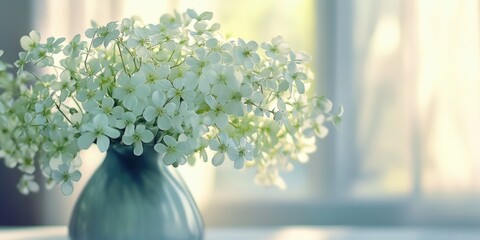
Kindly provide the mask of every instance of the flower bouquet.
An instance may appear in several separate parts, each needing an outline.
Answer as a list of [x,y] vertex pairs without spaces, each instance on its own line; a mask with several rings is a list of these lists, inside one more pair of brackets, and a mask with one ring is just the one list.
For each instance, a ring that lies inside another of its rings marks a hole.
[[217,23],[211,24],[212,12],[198,14],[192,9],[184,13],[164,14],[158,23],[146,24],[136,17],[128,18],[102,26],[95,23],[85,33],[87,40],[83,40],[80,34],[68,41],[64,38],[49,38],[42,42],[39,33],[33,31],[19,40],[24,51],[19,53],[19,59],[15,62],[16,74],[9,73],[7,69],[15,67],[0,62],[0,156],[8,167],[18,169],[24,173],[17,187],[24,194],[40,190],[32,173],[38,168],[46,178],[48,187],[61,183],[61,192],[67,196],[73,192],[73,183],[81,178],[79,152],[95,143],[100,151],[105,152],[114,147],[127,149],[140,157],[147,149],[156,151],[162,164],[177,166],[201,160],[208,161],[217,166],[229,159],[236,168],[252,167],[257,169],[256,183],[283,186],[278,170],[291,168],[293,162],[305,162],[308,154],[315,150],[315,136],[324,137],[329,132],[324,123],[339,123],[341,112],[331,114],[332,104],[326,97],[313,95],[309,89],[313,76],[308,67],[308,55],[294,51],[280,36],[264,43],[239,39],[227,39],[217,31],[221,26]]

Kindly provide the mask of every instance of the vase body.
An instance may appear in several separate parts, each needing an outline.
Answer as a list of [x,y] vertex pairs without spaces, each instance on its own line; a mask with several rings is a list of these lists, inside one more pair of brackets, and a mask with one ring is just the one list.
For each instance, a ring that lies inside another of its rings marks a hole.
[[97,239],[110,240],[136,239],[140,240],[159,239],[183,239],[187,240],[203,239],[204,226],[200,213],[189,191],[176,171],[165,166],[162,161],[158,159],[158,154],[151,148],[146,148],[142,156],[135,156],[131,148],[116,146],[111,146],[104,161],[88,182],[76,203],[69,225],[69,235],[72,240]]

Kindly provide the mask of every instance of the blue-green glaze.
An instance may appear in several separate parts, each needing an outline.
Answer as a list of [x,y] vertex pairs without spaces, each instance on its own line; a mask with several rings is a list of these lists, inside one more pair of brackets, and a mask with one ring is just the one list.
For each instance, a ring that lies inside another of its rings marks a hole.
[[131,148],[116,146],[111,146],[103,163],[96,171],[87,184],[76,203],[69,225],[69,235],[72,240],[133,240],[167,239],[190,240],[203,239],[204,225],[199,211],[189,191],[176,171],[165,166],[158,158],[158,154],[151,148],[146,148],[144,154],[140,156],[135,156]]

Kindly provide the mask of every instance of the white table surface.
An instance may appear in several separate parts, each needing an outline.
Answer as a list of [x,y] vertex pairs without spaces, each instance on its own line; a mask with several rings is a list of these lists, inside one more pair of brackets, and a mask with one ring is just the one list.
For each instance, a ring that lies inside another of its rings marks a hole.
[[[361,228],[339,227],[309,227],[294,226],[290,227],[252,228],[206,229],[205,240],[299,240],[480,240],[480,229],[440,229],[404,228]],[[24,227],[18,228],[0,227],[0,240],[68,240],[66,227],[55,227]]]

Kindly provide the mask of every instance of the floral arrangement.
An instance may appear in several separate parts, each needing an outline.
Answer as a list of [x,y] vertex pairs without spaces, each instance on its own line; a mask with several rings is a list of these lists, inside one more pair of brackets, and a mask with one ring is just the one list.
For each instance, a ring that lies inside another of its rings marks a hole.
[[280,36],[260,45],[256,42],[239,39],[226,39],[217,31],[220,27],[219,23],[209,24],[213,13],[207,12],[199,14],[190,9],[186,13],[164,14],[156,24],[143,24],[139,18],[132,17],[102,26],[95,23],[85,32],[88,42],[77,35],[67,43],[64,38],[50,38],[41,43],[40,34],[34,31],[19,40],[24,51],[19,53],[19,59],[15,62],[16,74],[7,72],[12,66],[0,61],[0,156],[8,167],[17,168],[24,173],[18,185],[20,192],[25,194],[40,190],[33,174],[38,167],[47,180],[47,188],[60,183],[63,194],[68,195],[73,192],[73,183],[81,178],[79,152],[95,143],[103,153],[113,145],[131,146],[134,155],[141,155],[145,147],[152,148],[159,153],[164,164],[176,166],[187,163],[194,164],[196,160],[210,161],[217,167],[227,159],[234,161],[234,168],[257,167],[256,182],[281,186],[283,182],[279,175],[279,169],[290,169],[294,161],[305,162],[308,154],[315,150],[315,136],[324,137],[328,132],[325,122],[340,122],[341,109],[337,114],[331,113],[332,103],[326,97],[307,94],[312,74],[307,67],[308,55],[292,51]]

